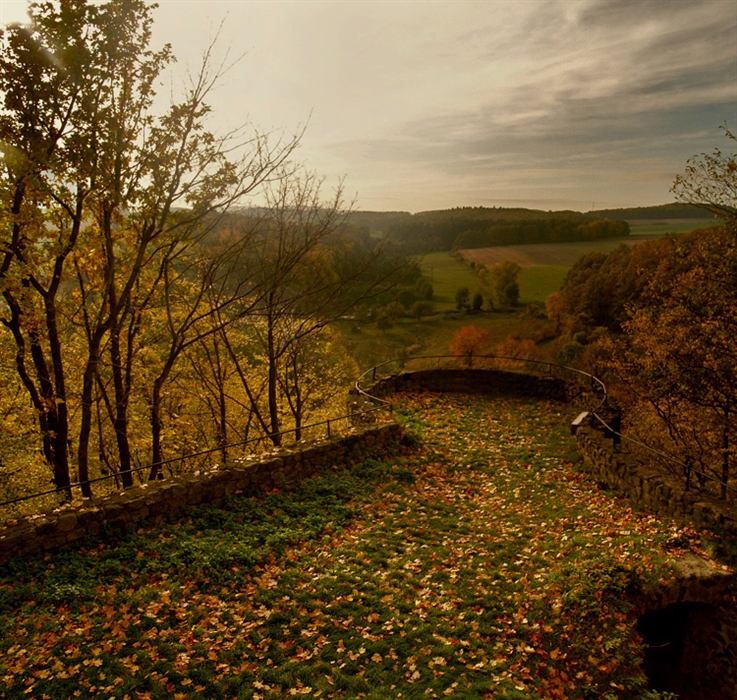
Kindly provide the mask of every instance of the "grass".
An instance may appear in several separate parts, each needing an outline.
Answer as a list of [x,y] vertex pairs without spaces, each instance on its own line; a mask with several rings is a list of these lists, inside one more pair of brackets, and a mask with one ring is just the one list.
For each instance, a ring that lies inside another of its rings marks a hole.
[[11,563],[0,579],[0,698],[250,698],[255,700],[303,695],[315,698],[645,698],[631,594],[669,576],[671,547],[688,542],[693,533],[632,511],[625,503],[599,491],[593,481],[576,470],[568,428],[568,409],[558,404],[428,394],[404,398],[396,411],[415,436],[395,455],[376,453],[357,466],[326,470],[292,492],[233,499],[223,508],[199,507],[178,521],[36,559]]
[[649,237],[662,235],[668,233],[684,234],[699,229],[706,228],[715,224],[713,219],[695,220],[679,220],[651,221],[639,223],[630,223],[630,231],[632,236],[645,236]]
[[544,308],[544,304],[548,295],[561,289],[569,268],[565,266],[536,266],[523,268],[520,273],[518,279],[520,290],[520,298],[522,304],[536,303]]
[[422,274],[429,279],[434,289],[433,305],[437,311],[455,310],[456,306],[455,296],[458,289],[465,286],[470,290],[471,298],[478,291],[484,292],[480,282],[471,268],[447,252],[428,253],[421,261]]

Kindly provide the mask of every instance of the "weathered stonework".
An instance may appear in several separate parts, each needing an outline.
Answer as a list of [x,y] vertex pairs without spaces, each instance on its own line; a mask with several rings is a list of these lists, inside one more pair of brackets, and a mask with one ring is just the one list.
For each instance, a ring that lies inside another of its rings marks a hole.
[[255,493],[275,488],[285,488],[313,474],[322,466],[329,464],[338,466],[358,460],[369,448],[390,443],[400,436],[401,428],[396,422],[389,422],[358,429],[352,435],[293,449],[283,449],[264,457],[237,460],[200,474],[187,474],[164,481],[147,483],[112,495],[91,500],[78,507],[64,507],[52,512],[16,519],[0,529],[0,566],[14,558],[50,551],[99,533],[103,528],[126,528],[145,520],[156,522],[174,517],[182,507],[210,503],[220,506],[228,495]]
[[608,487],[613,488],[654,513],[672,518],[680,522],[718,530],[737,535],[737,517],[734,510],[723,502],[704,494],[684,490],[679,481],[636,460],[630,455],[615,448],[611,440],[606,438],[602,431],[582,425],[576,431],[576,443],[587,470]]
[[568,384],[560,378],[548,375],[539,375],[491,369],[455,369],[439,368],[433,369],[401,372],[382,377],[361,387],[368,393],[379,398],[384,398],[394,393],[409,391],[451,392],[497,396],[509,396],[567,401],[569,396]]

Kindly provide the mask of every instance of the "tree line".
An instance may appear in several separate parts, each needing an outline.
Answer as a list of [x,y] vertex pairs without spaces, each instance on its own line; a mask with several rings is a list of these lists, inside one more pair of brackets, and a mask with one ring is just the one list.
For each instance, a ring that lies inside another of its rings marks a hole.
[[523,244],[586,241],[628,236],[630,232],[628,222],[618,219],[606,219],[571,211],[549,212],[521,209],[475,207],[423,213],[397,219],[386,228],[389,238],[424,252]]
[[[208,130],[208,96],[224,74],[211,45],[179,96],[161,113],[154,109],[156,89],[173,58],[170,47],[151,48],[152,8],[141,0],[111,0],[103,5],[80,0],[30,5],[31,25],[10,25],[0,33],[0,145],[0,377],[0,492],[8,496],[50,479],[69,498],[75,479],[89,497],[95,477],[112,474],[121,486],[133,485],[134,468],[150,463],[149,479],[160,475],[164,460],[213,442],[226,460],[229,442],[263,434],[278,446],[285,426],[299,433],[309,415],[328,405],[345,378],[356,373],[327,324],[359,302],[378,294],[401,278],[406,261],[349,224],[341,185],[327,195],[322,178],[292,163],[302,132],[276,138],[246,127],[221,135]],[[258,206],[243,206],[258,194]]]

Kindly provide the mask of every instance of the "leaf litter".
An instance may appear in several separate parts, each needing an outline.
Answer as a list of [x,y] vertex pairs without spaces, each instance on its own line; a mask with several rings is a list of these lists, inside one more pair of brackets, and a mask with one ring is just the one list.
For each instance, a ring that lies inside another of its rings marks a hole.
[[695,532],[632,509],[628,502],[598,489],[594,481],[576,468],[566,406],[554,403],[453,395],[411,394],[398,401],[399,419],[422,430],[418,446],[393,454],[376,453],[352,468],[330,469],[291,492],[231,500],[224,509],[200,508],[178,521],[39,559],[11,564],[0,582],[0,698],[279,698],[292,696],[364,698],[637,698],[645,691],[633,595],[660,586],[672,574],[671,561],[678,548],[699,547]]

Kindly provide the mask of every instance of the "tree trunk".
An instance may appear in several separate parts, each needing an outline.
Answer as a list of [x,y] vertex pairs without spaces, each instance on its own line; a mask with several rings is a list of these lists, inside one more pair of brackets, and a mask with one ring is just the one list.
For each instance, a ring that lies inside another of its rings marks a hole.
[[728,485],[730,474],[730,449],[729,422],[730,414],[729,405],[725,409],[723,434],[722,455],[721,493],[721,498],[726,500],[728,492]]
[[161,390],[165,380],[160,376],[154,381],[150,411],[151,411],[150,418],[152,434],[152,463],[149,475],[149,481],[162,478],[161,471],[161,463],[163,460],[163,454],[161,442],[161,432],[162,428],[161,415]]
[[114,429],[120,462],[120,471],[123,487],[127,488],[133,485],[131,452],[128,431],[128,419],[127,415],[128,401],[128,392],[124,383],[120,346],[119,327],[114,323],[111,329],[111,342],[110,349],[115,401]]
[[[39,426],[42,436],[42,447],[44,456],[52,471],[54,483],[58,489],[63,490],[66,499],[71,499],[71,483],[68,459],[68,415],[63,381],[60,394],[52,378],[58,378],[61,370],[61,358],[57,348],[57,370],[51,374],[37,331],[29,329],[28,336],[30,353],[35,379],[31,375],[26,364],[26,343],[21,319],[23,315],[20,306],[12,293],[5,291],[4,296],[11,313],[11,318],[3,322],[13,335],[16,345],[16,368],[23,384],[28,392],[38,416]],[[47,326],[50,320],[55,321],[55,317],[47,315]]]
[[279,447],[282,443],[282,437],[280,434],[280,424],[278,412],[278,397],[277,393],[278,375],[278,367],[272,319],[269,317],[267,336],[268,366],[268,398],[270,421],[270,438],[274,446]]
[[78,454],[78,462],[79,478],[84,498],[92,498],[91,487],[89,481],[89,445],[92,421],[93,392],[94,380],[97,367],[97,359],[96,352],[91,349],[91,353],[84,371],[81,400],[81,418],[79,434]]

